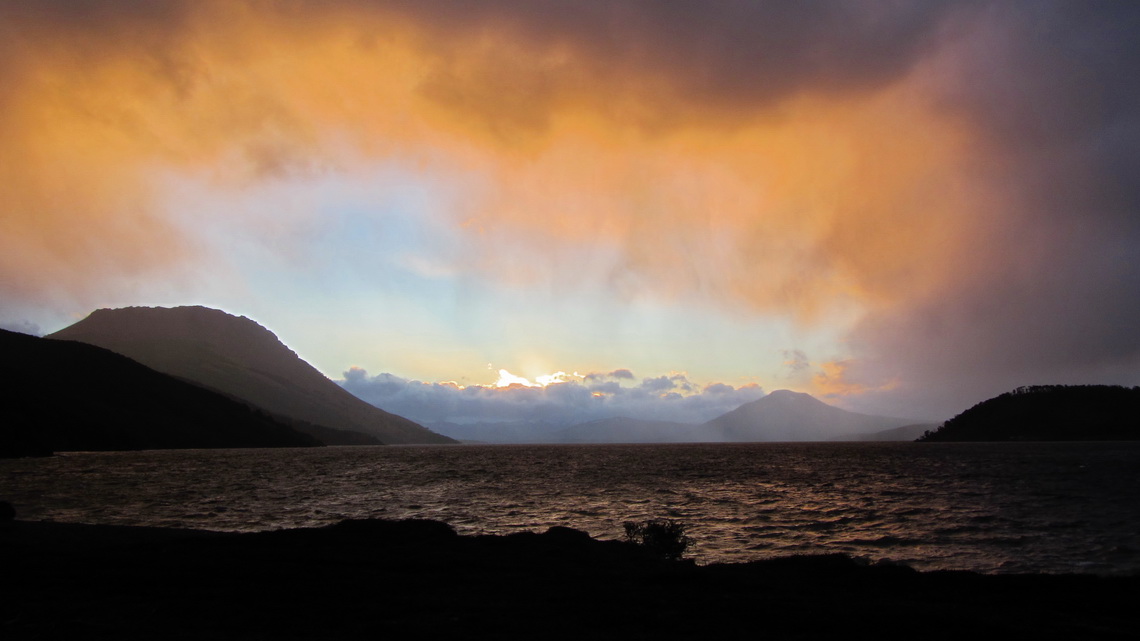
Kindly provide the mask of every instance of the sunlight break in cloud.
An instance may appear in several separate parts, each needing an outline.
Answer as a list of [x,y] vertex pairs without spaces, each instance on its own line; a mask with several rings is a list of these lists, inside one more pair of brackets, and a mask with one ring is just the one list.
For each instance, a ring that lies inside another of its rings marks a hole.
[[469,423],[476,422],[520,421],[568,426],[602,418],[627,417],[697,423],[706,421],[762,396],[765,392],[756,384],[735,387],[720,382],[698,387],[680,373],[642,379],[640,383],[622,385],[629,380],[621,375],[589,374],[568,380],[551,382],[543,386],[513,380],[506,385],[479,385],[459,386],[452,383],[429,383],[407,379],[387,373],[371,376],[363,369],[353,368],[346,372],[340,384],[355,395],[379,407],[427,424],[443,422]]
[[524,377],[514,375],[505,369],[498,369],[498,378],[494,384],[494,387],[502,388],[514,385],[520,385],[524,387],[546,387],[550,385],[559,383],[578,382],[585,380],[587,377],[576,373],[570,374],[560,371],[550,374],[540,375],[536,376],[533,382]]

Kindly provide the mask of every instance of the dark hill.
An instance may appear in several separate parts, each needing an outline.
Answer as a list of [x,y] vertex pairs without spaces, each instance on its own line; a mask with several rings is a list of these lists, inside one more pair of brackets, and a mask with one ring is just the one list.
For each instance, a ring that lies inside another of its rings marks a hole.
[[982,402],[949,420],[934,432],[929,432],[918,440],[927,442],[948,441],[1059,441],[1140,440],[1140,387],[1101,386],[1087,385],[1083,386],[1037,386],[1023,387]]
[[761,441],[816,441],[851,438],[903,426],[914,421],[910,420],[860,414],[833,407],[807,394],[778,389],[760,399],[743,405],[736,409],[706,423],[701,428],[705,440],[736,442]]
[[[450,443],[455,442],[405,418],[380,410],[344,390],[295,354],[270,331],[250,319],[203,307],[152,308],[135,307],[119,309],[99,309],[80,322],[53,334],[48,338],[75,340],[103,347],[127,356],[157,370],[246,401],[274,415],[306,423],[370,435],[385,443]],[[328,432],[312,433],[329,444],[357,444],[351,441],[330,439]]]
[[300,433],[237,401],[153,370],[123,356],[95,346],[67,341],[56,341],[0,330],[0,431],[0,457],[47,455],[55,451],[193,448],[320,446],[315,438]]

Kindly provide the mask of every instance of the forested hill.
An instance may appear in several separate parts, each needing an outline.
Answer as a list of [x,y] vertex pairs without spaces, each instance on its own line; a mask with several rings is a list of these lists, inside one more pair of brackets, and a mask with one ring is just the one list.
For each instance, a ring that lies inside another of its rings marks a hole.
[[978,404],[944,423],[940,428],[921,437],[918,441],[1051,441],[1140,440],[1140,387],[1102,386],[1094,385],[1072,386],[1051,385],[1022,387]]

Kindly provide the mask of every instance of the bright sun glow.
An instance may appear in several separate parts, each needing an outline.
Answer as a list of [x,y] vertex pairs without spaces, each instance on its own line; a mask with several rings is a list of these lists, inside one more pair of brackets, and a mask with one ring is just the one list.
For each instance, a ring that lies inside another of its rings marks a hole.
[[527,387],[545,387],[552,384],[583,380],[584,376],[576,372],[571,374],[561,371],[550,374],[536,376],[534,383],[524,377],[514,375],[505,369],[498,369],[499,377],[495,384],[495,387],[504,388],[513,385],[519,385]]
[[514,385],[519,385],[527,387],[536,387],[541,385],[531,382],[525,378],[513,375],[508,371],[504,369],[498,370],[499,377],[495,384],[496,387],[508,387]]
[[545,386],[556,383],[562,383],[582,380],[584,377],[576,372],[572,374],[568,374],[562,371],[559,371],[552,374],[537,376],[535,380],[538,385]]

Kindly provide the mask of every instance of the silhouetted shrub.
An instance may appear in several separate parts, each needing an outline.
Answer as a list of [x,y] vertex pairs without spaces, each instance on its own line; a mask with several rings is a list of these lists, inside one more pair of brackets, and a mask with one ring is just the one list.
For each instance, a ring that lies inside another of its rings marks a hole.
[[639,522],[624,522],[626,540],[644,548],[655,556],[668,560],[675,560],[680,559],[692,540],[685,534],[686,524],[670,519],[654,519],[649,521]]

